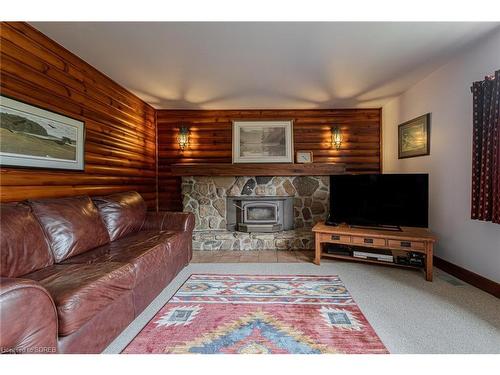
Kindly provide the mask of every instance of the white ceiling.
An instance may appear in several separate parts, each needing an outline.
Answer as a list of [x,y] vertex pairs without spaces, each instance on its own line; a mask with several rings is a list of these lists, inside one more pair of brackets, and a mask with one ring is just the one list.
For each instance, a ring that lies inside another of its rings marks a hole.
[[155,107],[171,109],[257,109],[377,107],[404,91],[443,64],[460,50],[499,27],[500,23],[336,23],[254,23],[102,22],[34,22],[35,27]]

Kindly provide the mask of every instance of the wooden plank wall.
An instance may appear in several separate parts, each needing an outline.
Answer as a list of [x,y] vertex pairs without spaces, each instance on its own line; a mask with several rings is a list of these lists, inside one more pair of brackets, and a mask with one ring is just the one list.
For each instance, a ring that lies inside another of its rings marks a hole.
[[[347,171],[355,173],[376,173],[381,171],[380,144],[381,109],[340,109],[338,110],[222,110],[218,111],[208,110],[157,110],[158,142],[158,196],[160,209],[175,210],[182,209],[180,189],[180,178],[171,176],[170,165],[176,163],[230,163],[232,159],[232,119],[294,119],[294,150],[311,150],[314,154],[314,162],[342,162],[347,164]],[[190,130],[190,147],[181,153],[178,147],[177,140],[178,128],[183,125],[188,126]],[[331,147],[331,125],[339,125],[344,136],[341,149],[337,150]]]
[[44,198],[85,194],[98,195],[130,190],[138,190],[147,201],[149,209],[156,209],[156,143],[155,110],[137,97],[26,23],[0,23],[0,90],[1,94],[84,121],[86,129],[85,172],[7,168],[0,168],[1,202],[15,201],[31,198]]

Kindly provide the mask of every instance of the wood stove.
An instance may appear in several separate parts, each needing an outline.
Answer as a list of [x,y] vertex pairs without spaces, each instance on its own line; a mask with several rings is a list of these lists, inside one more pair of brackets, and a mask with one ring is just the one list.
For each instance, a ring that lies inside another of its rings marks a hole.
[[293,197],[264,196],[252,197],[245,197],[239,196],[237,197],[227,197],[227,226],[228,230],[247,232],[275,232],[293,229]]

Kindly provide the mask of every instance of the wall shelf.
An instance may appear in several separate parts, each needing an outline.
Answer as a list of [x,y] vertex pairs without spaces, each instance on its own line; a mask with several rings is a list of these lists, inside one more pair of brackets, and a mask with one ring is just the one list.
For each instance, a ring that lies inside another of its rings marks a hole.
[[309,163],[305,164],[287,163],[256,163],[242,164],[220,163],[194,164],[182,163],[171,165],[172,175],[177,176],[319,176],[341,174],[345,173],[345,164],[341,163]]

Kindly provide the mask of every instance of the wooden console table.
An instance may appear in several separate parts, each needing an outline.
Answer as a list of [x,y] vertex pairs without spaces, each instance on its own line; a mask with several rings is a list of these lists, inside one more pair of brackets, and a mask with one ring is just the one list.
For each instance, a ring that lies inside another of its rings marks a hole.
[[402,227],[400,231],[396,231],[372,229],[353,227],[347,225],[329,226],[322,223],[317,223],[312,229],[315,234],[315,256],[314,263],[318,265],[320,264],[321,257],[325,257],[351,261],[385,265],[406,268],[415,269],[419,268],[417,266],[393,263],[370,259],[357,258],[349,255],[333,254],[324,253],[321,246],[325,243],[339,244],[369,248],[417,252],[425,254],[425,262],[424,267],[426,281],[432,281],[433,271],[433,248],[434,244],[437,240],[436,236],[426,228]]

